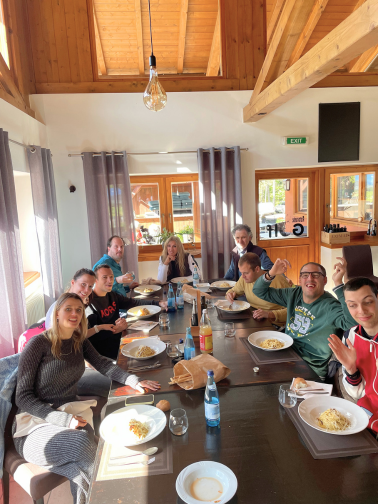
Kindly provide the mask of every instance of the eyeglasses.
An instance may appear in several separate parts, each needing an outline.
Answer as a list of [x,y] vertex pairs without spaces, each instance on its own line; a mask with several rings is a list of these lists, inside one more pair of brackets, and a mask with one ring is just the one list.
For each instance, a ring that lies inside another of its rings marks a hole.
[[320,272],[301,272],[299,276],[304,279],[308,279],[310,276],[311,274],[312,278],[317,279],[321,276],[326,277],[324,276],[327,276]]

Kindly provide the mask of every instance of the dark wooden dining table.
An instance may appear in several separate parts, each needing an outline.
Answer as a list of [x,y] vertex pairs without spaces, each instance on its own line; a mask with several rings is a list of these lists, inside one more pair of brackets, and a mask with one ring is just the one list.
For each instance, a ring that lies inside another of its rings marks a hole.
[[[225,338],[224,333],[224,322],[219,320],[215,310],[210,310],[210,316],[213,329],[214,356],[232,370],[230,376],[217,384],[220,398],[221,423],[219,429],[207,427],[204,414],[204,389],[186,391],[175,385],[168,385],[169,378],[173,376],[173,364],[165,353],[158,356],[163,367],[139,374],[142,379],[155,380],[161,382],[161,389],[155,393],[155,404],[162,399],[169,400],[172,409],[180,407],[185,409],[189,420],[189,427],[185,436],[177,437],[168,432],[171,440],[172,471],[167,474],[103,481],[95,481],[103,452],[104,441],[100,439],[96,456],[96,462],[89,504],[182,504],[175,488],[176,479],[181,470],[192,463],[202,460],[211,460],[224,464],[234,472],[238,480],[238,489],[230,504],[293,504],[297,503],[330,504],[346,503],[361,504],[377,503],[378,497],[378,455],[364,455],[356,457],[322,460],[313,459],[283,407],[278,402],[279,383],[288,382],[297,375],[315,381],[318,377],[303,360],[260,365],[258,373],[253,371],[254,362],[240,339],[254,332],[274,329],[269,321],[243,320],[239,322],[235,321],[236,334],[235,338]],[[184,310],[171,315],[170,330],[161,330],[158,326],[148,334],[158,334],[161,340],[177,343],[180,337],[184,339],[187,318],[190,314],[190,305],[185,304]],[[106,416],[124,406],[125,398],[115,396],[120,385],[113,382],[106,411]],[[121,367],[127,369],[129,360],[120,353],[117,361]],[[157,437],[152,444],[161,442]],[[197,354],[199,344],[195,338]],[[166,418],[168,430],[169,411]]]

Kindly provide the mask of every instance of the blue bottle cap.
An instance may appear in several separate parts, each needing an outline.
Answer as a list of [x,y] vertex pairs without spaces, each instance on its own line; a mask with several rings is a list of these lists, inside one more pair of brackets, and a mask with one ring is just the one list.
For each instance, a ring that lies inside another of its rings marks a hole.
[[208,376],[214,376],[214,374],[213,370],[208,370],[207,373]]
[[179,339],[179,343],[183,343],[183,339]]

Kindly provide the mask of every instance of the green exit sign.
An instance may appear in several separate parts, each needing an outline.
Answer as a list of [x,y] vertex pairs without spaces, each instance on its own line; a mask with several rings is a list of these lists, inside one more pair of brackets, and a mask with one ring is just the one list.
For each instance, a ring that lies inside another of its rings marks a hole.
[[299,145],[308,144],[309,142],[309,137],[283,137],[283,145]]

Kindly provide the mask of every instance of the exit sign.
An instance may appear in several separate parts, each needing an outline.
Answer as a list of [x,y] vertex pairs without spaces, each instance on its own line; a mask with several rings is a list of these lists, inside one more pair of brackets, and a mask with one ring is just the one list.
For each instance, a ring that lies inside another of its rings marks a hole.
[[308,144],[309,142],[309,137],[282,137],[283,145],[299,145]]

